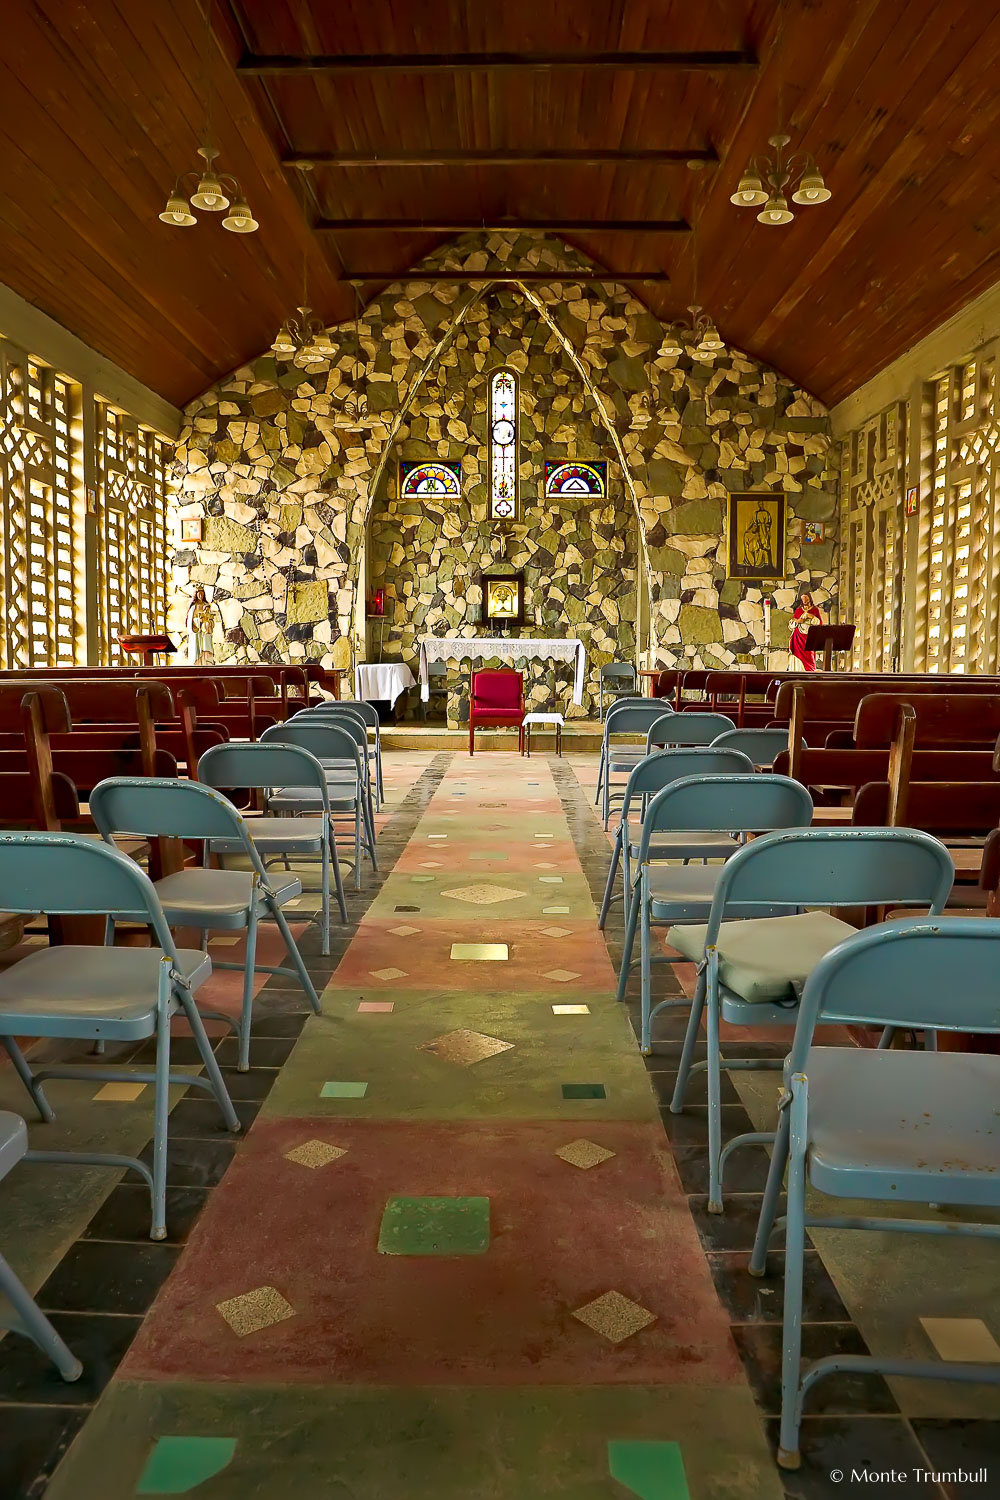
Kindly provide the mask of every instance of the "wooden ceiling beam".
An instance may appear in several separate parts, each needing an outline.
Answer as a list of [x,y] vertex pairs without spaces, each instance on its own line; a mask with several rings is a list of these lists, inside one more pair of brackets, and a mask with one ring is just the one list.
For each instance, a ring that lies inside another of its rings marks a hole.
[[474,70],[496,72],[519,70],[551,71],[567,69],[608,70],[646,70],[685,72],[746,72],[758,69],[758,59],[750,49],[728,50],[580,52],[492,52],[448,53],[321,54],[308,56],[244,54],[237,65],[239,72],[253,76],[312,73],[405,72],[456,72]]
[[499,268],[482,270],[427,270],[423,269],[398,271],[383,270],[371,271],[346,270],[343,278],[353,284],[386,283],[405,281],[434,282],[484,282],[491,281],[534,284],[569,283],[596,284],[647,282],[665,283],[670,280],[668,273],[660,269],[617,271],[595,270],[558,270],[550,271],[533,268],[519,271]]
[[534,231],[561,234],[571,234],[580,232],[685,235],[690,233],[690,226],[685,219],[639,220],[611,219],[556,219],[542,220],[510,218],[506,219],[470,220],[442,217],[423,219],[387,217],[338,218],[320,218],[312,224],[315,231],[336,233],[348,231],[427,233],[452,234],[474,232]]
[[472,150],[425,150],[408,152],[395,150],[334,151],[288,154],[283,159],[283,165],[292,169],[304,164],[313,166],[372,167],[414,167],[462,165],[493,166],[544,164],[569,165],[631,164],[676,166],[685,165],[693,170],[718,165],[718,156],[713,147],[687,147],[666,149],[554,149],[478,151]]

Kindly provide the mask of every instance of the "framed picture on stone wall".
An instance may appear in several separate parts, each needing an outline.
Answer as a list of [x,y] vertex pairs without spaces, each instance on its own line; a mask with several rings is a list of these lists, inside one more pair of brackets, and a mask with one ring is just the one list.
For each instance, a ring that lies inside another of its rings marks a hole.
[[730,494],[728,498],[726,555],[728,578],[752,580],[780,579],[785,576],[786,501],[784,493],[762,490]]

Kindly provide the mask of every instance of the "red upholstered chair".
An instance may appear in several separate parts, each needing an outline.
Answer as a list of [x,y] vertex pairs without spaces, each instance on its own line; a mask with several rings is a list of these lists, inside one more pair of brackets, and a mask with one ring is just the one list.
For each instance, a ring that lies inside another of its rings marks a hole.
[[469,712],[469,746],[470,756],[474,754],[474,735],[477,727],[517,726],[519,730],[519,749],[523,748],[524,687],[522,673],[508,669],[485,669],[472,672]]

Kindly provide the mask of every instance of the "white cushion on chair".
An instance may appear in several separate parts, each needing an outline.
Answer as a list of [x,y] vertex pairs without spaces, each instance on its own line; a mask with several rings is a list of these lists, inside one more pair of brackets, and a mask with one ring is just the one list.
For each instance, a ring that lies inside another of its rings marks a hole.
[[[724,986],[748,1002],[771,1003],[796,1000],[795,983],[802,983],[823,956],[857,929],[821,910],[786,916],[723,922],[718,938],[719,978]],[[697,963],[703,958],[707,927],[701,925],[669,928],[666,941],[687,959]]]

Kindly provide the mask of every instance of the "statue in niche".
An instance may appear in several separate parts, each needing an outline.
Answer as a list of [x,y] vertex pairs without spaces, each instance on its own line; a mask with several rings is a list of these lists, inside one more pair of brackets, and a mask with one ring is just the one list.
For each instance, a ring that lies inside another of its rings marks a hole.
[[218,615],[215,605],[207,599],[206,591],[204,585],[198,585],[195,589],[186,614],[185,625],[188,632],[190,660],[192,664],[214,664],[214,633]]

